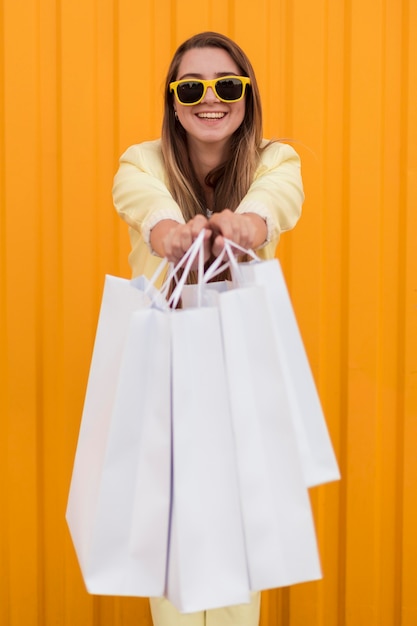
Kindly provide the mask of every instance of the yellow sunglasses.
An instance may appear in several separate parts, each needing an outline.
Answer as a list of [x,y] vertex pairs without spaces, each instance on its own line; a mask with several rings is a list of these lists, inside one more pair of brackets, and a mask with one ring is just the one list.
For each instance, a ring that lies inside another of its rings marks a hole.
[[179,103],[186,106],[196,105],[202,101],[207,91],[208,87],[212,88],[216,96],[220,101],[228,103],[237,102],[243,99],[246,90],[246,86],[251,84],[249,77],[233,76],[225,76],[220,78],[210,80],[196,79],[187,79],[171,82],[169,86],[171,92],[174,92]]

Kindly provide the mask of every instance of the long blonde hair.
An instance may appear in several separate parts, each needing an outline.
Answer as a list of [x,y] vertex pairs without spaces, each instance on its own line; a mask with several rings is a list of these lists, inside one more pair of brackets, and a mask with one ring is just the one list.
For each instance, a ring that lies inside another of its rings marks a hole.
[[187,146],[186,132],[174,115],[173,96],[169,89],[170,82],[176,80],[179,66],[185,52],[195,48],[222,48],[228,53],[237,65],[242,75],[250,78],[251,84],[246,88],[245,116],[242,123],[232,136],[229,159],[210,172],[206,178],[206,183],[214,189],[214,211],[220,211],[226,208],[235,210],[251,185],[261,152],[262,130],[262,113],[260,96],[253,68],[247,56],[237,44],[224,35],[213,32],[203,32],[192,37],[183,43],[177,50],[170,65],[166,80],[164,114],[162,130],[162,151],[170,190],[174,198],[179,205],[186,221],[198,214],[205,212],[204,194],[190,161]]

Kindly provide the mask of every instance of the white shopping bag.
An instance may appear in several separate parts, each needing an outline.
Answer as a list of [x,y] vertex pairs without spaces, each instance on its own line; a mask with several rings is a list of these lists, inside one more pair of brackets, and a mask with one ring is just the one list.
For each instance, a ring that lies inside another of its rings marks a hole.
[[68,501],[67,520],[88,592],[99,594],[146,596],[163,594],[165,585],[170,503],[171,442],[170,419],[170,357],[169,320],[165,314],[149,308],[149,301],[142,290],[133,287],[130,281],[107,276],[104,291]]
[[229,290],[232,286],[231,281],[221,281],[217,282],[209,283],[200,289],[198,285],[192,284],[185,284],[182,289],[181,297],[182,308],[204,307],[211,306],[217,306],[218,298],[218,294]]
[[213,308],[177,310],[171,314],[172,350],[173,485],[173,504],[168,573],[167,598],[183,613],[250,602],[250,596],[238,486],[237,470],[218,309]]
[[264,285],[273,322],[273,330],[292,411],[306,484],[310,487],[339,479],[340,475],[319,397],[294,312],[281,267],[277,259],[239,264],[239,271],[234,273],[235,283],[241,286]]
[[301,461],[284,378],[273,337],[274,331],[264,287],[236,288],[218,296],[227,368],[227,377],[237,458],[240,496],[250,583],[252,591],[285,586],[321,578],[321,573],[313,519],[308,494],[303,475]]

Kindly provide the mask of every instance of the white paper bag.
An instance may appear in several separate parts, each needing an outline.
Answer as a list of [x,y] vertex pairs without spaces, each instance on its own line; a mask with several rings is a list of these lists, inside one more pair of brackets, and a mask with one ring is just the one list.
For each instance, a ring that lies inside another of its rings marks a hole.
[[308,494],[303,475],[301,461],[284,378],[273,337],[274,331],[264,287],[237,288],[218,296],[221,315],[222,332],[227,366],[227,376],[233,423],[247,559],[251,589],[258,590],[284,586],[320,578],[321,573],[313,520]]
[[173,485],[173,505],[168,575],[167,598],[183,613],[244,603],[250,601],[249,586],[237,478],[237,470],[218,311],[214,308],[180,310],[171,314],[172,351]]
[[96,502],[113,406],[117,388],[119,370],[127,331],[131,314],[146,305],[147,301],[143,291],[133,288],[128,280],[106,275],[88,382],[68,502],[67,516],[73,540],[76,545],[78,557],[83,564],[88,556]]
[[87,589],[92,593],[102,594],[143,596],[164,594],[165,583],[170,502],[171,442],[170,419],[170,341],[169,320],[165,314],[148,308],[149,302],[142,291],[132,287],[129,281],[107,277],[103,298],[74,466],[67,511],[67,519]]
[[261,285],[265,287],[269,307],[273,322],[273,330],[288,394],[302,460],[303,471],[306,484],[310,487],[339,479],[340,475],[317,390],[281,268],[277,258],[268,261],[244,263],[239,265],[239,271],[234,277],[240,286]]

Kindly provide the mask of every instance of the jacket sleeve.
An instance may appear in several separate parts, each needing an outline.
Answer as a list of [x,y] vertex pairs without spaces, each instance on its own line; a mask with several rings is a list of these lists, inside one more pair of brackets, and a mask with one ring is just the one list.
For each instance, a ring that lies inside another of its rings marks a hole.
[[129,226],[140,233],[149,247],[150,233],[153,227],[160,221],[164,219],[171,219],[184,224],[184,219],[180,208],[166,187],[164,169],[159,149],[158,142],[145,142],[145,143],[132,146],[120,157],[119,167],[114,179],[113,192],[113,199],[116,210]]
[[301,214],[301,209],[304,198],[300,161],[298,155],[292,147],[286,144],[275,142],[268,146],[264,151],[253,182],[236,211],[241,214],[249,212],[259,214],[267,223],[267,239],[265,244],[278,240],[281,232],[289,230],[295,226]]

